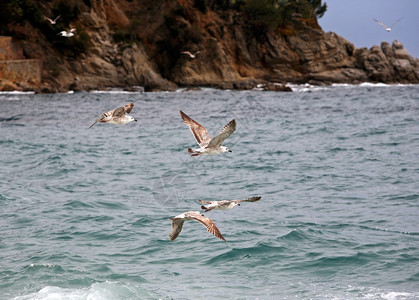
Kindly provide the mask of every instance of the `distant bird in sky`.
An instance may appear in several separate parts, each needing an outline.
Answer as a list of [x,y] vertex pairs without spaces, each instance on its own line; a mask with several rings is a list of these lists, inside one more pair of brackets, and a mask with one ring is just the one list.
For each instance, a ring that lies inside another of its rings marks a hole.
[[188,51],[185,51],[180,53],[187,55],[192,59],[195,59],[197,54],[201,53],[199,52],[201,51],[198,51],[193,54],[192,53]]
[[181,231],[184,223],[187,220],[195,220],[199,222],[205,226],[209,232],[221,240],[226,241],[222,234],[212,220],[206,217],[200,213],[196,211],[189,211],[169,219],[173,220],[172,221],[172,230],[169,235],[170,241],[174,241],[177,238]]
[[64,31],[59,32],[57,35],[60,35],[64,37],[70,37],[74,36],[74,34],[76,30],[77,29],[74,28]]
[[257,197],[253,197],[241,200],[232,200],[212,201],[207,201],[199,200],[200,203],[205,204],[200,207],[205,210],[205,213],[214,209],[221,210],[226,210],[234,208],[236,206],[240,206],[240,202],[255,202],[260,200],[262,196],[255,196]]
[[230,136],[236,129],[236,120],[234,119],[229,122],[221,131],[218,135],[211,139],[211,138],[208,132],[204,127],[184,113],[185,112],[180,111],[181,116],[185,124],[188,125],[200,148],[196,149],[188,148],[188,153],[191,153],[191,156],[197,156],[203,154],[209,155],[213,155],[225,152],[233,152],[226,147],[221,146],[222,142]]
[[378,20],[374,19],[373,20],[384,27],[388,33],[389,32],[391,31],[393,26],[402,20],[404,18],[401,18],[399,19],[392,24],[392,25],[388,27],[382,22]]
[[44,15],[44,19],[49,21],[51,25],[55,25],[57,20],[60,18],[60,15],[53,20],[45,16]]
[[97,122],[115,124],[119,125],[123,125],[133,121],[138,121],[135,119],[131,116],[129,116],[125,115],[130,113],[135,103],[131,103],[124,106],[118,108],[114,110],[109,111],[101,115],[89,128],[89,129],[93,127]]

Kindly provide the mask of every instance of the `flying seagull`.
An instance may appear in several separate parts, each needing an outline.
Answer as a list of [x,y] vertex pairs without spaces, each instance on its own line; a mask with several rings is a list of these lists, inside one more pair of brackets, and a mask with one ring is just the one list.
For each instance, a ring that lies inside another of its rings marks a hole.
[[71,37],[75,35],[76,34],[74,34],[76,30],[77,29],[74,28],[64,31],[59,32],[57,35],[60,35],[64,37]]
[[191,52],[187,51],[184,51],[180,53],[187,55],[192,59],[195,59],[197,54],[201,53],[199,52],[201,51],[198,51],[193,54]]
[[388,33],[389,32],[390,32],[393,26],[397,23],[403,19],[404,18],[401,18],[399,19],[393,23],[390,27],[388,27],[382,22],[378,20],[374,19],[373,20],[384,27]]
[[221,131],[218,135],[211,139],[211,138],[206,129],[187,115],[184,112],[180,111],[181,116],[185,124],[188,125],[191,131],[200,147],[201,148],[196,149],[188,148],[188,153],[191,153],[191,156],[197,156],[203,154],[209,155],[213,155],[225,152],[233,152],[226,147],[221,146],[222,142],[230,136],[235,131],[236,127],[236,120],[234,119],[229,122]]
[[236,206],[240,206],[240,202],[255,202],[260,200],[262,196],[255,196],[257,197],[253,197],[241,200],[232,200],[212,201],[207,201],[199,200],[200,203],[205,204],[200,207],[206,212],[210,211],[214,209],[222,210],[226,210],[234,208]]
[[97,122],[114,124],[121,125],[134,121],[138,121],[135,119],[131,116],[129,116],[125,115],[130,113],[135,103],[131,103],[124,106],[118,108],[114,110],[109,111],[101,115],[89,128],[89,129],[93,127]]
[[51,25],[55,25],[57,20],[60,18],[60,15],[53,20],[45,16],[44,15],[44,19],[49,21]]
[[184,223],[187,220],[195,220],[201,223],[206,227],[208,231],[221,240],[226,241],[222,234],[212,220],[206,217],[200,213],[196,211],[189,211],[169,219],[173,220],[172,221],[172,230],[169,235],[170,241],[174,241],[177,238],[181,231]]

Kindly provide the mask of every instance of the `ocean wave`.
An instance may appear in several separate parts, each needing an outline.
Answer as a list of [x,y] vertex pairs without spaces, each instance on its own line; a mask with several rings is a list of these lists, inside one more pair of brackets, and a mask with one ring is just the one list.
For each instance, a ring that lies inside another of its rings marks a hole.
[[306,234],[300,230],[291,230],[286,234],[278,238],[284,240],[301,241],[309,238],[307,234]]
[[316,282],[309,283],[297,282],[292,284],[299,292],[297,292],[287,296],[286,299],[330,299],[337,300],[358,299],[397,300],[403,300],[418,299],[419,294],[418,292],[406,291],[402,289],[389,289],[374,287],[355,285],[345,285],[329,283],[314,283]]
[[138,285],[126,284],[115,282],[100,282],[92,284],[90,287],[84,288],[64,288],[56,286],[47,286],[36,292],[25,295],[15,297],[14,300],[47,300],[51,299],[70,300],[115,300],[122,299],[126,300],[133,299],[159,299],[159,297],[150,291]]
[[120,89],[114,89],[110,90],[96,90],[90,91],[90,93],[95,94],[134,94],[143,93],[143,91],[128,91]]
[[16,116],[4,117],[0,117],[0,122],[7,122],[20,120],[22,115],[14,115]]
[[414,86],[414,84],[392,84],[378,83],[365,82],[358,84],[336,83],[329,85],[322,86],[309,84],[308,83],[304,84],[296,84],[288,83],[287,86],[291,87],[294,92],[305,92],[320,91],[329,90],[335,88],[349,88],[347,89],[362,87],[379,87],[377,88],[386,87],[397,87],[410,86]]
[[36,93],[32,91],[23,92],[19,91],[3,91],[1,92],[0,93],[0,101],[16,101],[23,100],[19,97],[17,96],[21,95],[32,95]]
[[255,266],[255,265],[268,264],[273,260],[266,255],[273,255],[276,257],[281,255],[279,254],[288,252],[287,248],[282,246],[271,246],[266,243],[260,242],[254,246],[250,247],[238,248],[234,248],[223,253],[213,257],[207,260],[206,263],[211,265],[213,264],[217,265],[219,264],[223,264],[229,261],[246,260],[251,258],[248,264]]

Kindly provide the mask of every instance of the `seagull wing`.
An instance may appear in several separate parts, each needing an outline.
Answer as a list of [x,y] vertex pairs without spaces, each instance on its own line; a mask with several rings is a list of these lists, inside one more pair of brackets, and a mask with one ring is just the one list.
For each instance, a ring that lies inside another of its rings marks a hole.
[[381,25],[386,29],[388,28],[384,23],[378,20],[374,19],[373,18],[374,21]]
[[186,221],[183,219],[178,219],[172,218],[172,230],[169,235],[170,239],[170,241],[174,241],[177,238],[181,231],[184,223]]
[[125,113],[128,114],[130,113],[135,104],[136,103],[130,103],[124,106],[125,110]]
[[232,202],[238,203],[241,202],[255,202],[260,200],[261,198],[261,196],[256,196],[254,197],[253,197],[241,200],[233,200]]
[[206,147],[210,141],[211,140],[210,136],[205,128],[197,122],[184,113],[184,112],[180,111],[181,116],[185,124],[188,125],[193,135],[200,147]]
[[200,203],[205,204],[210,204],[214,202],[212,201],[210,201],[198,200]]
[[113,114],[112,115],[113,118],[121,117],[125,116],[125,106],[121,106],[123,107],[120,107],[114,110]]
[[96,123],[101,121],[106,118],[106,114],[102,114],[89,128],[89,129],[93,127]]
[[60,15],[53,20],[55,22],[59,19],[61,15]]
[[222,142],[232,134],[236,129],[236,121],[237,120],[233,119],[222,129],[220,133],[216,136],[209,142],[208,147],[217,147],[221,146]]
[[184,51],[180,53],[188,55],[192,57],[194,55],[190,52],[188,51]]
[[392,27],[403,19],[403,17],[399,19],[394,22],[390,27],[392,28]]
[[201,223],[207,228],[208,232],[209,232],[218,238],[224,241],[226,241],[225,239],[215,224],[212,220],[204,216],[198,212],[190,212],[184,215],[195,220]]

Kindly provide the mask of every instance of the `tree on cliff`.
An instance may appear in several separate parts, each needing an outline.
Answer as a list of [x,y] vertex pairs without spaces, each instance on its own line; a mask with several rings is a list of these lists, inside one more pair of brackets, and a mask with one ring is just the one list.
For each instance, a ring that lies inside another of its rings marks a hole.
[[323,16],[327,9],[327,3],[322,4],[322,1],[320,0],[309,0],[309,2],[312,6],[315,11],[317,18],[321,18]]
[[[294,32],[299,23],[304,22],[308,25],[318,28],[317,19],[323,16],[327,9],[327,4],[322,2],[322,0],[208,0],[208,6],[212,9],[235,10],[241,13],[245,19],[246,22],[252,29],[256,37],[270,30],[279,28],[286,29],[281,32],[286,33]],[[199,3],[202,12],[202,7],[207,3],[203,0],[196,0],[195,4]]]

